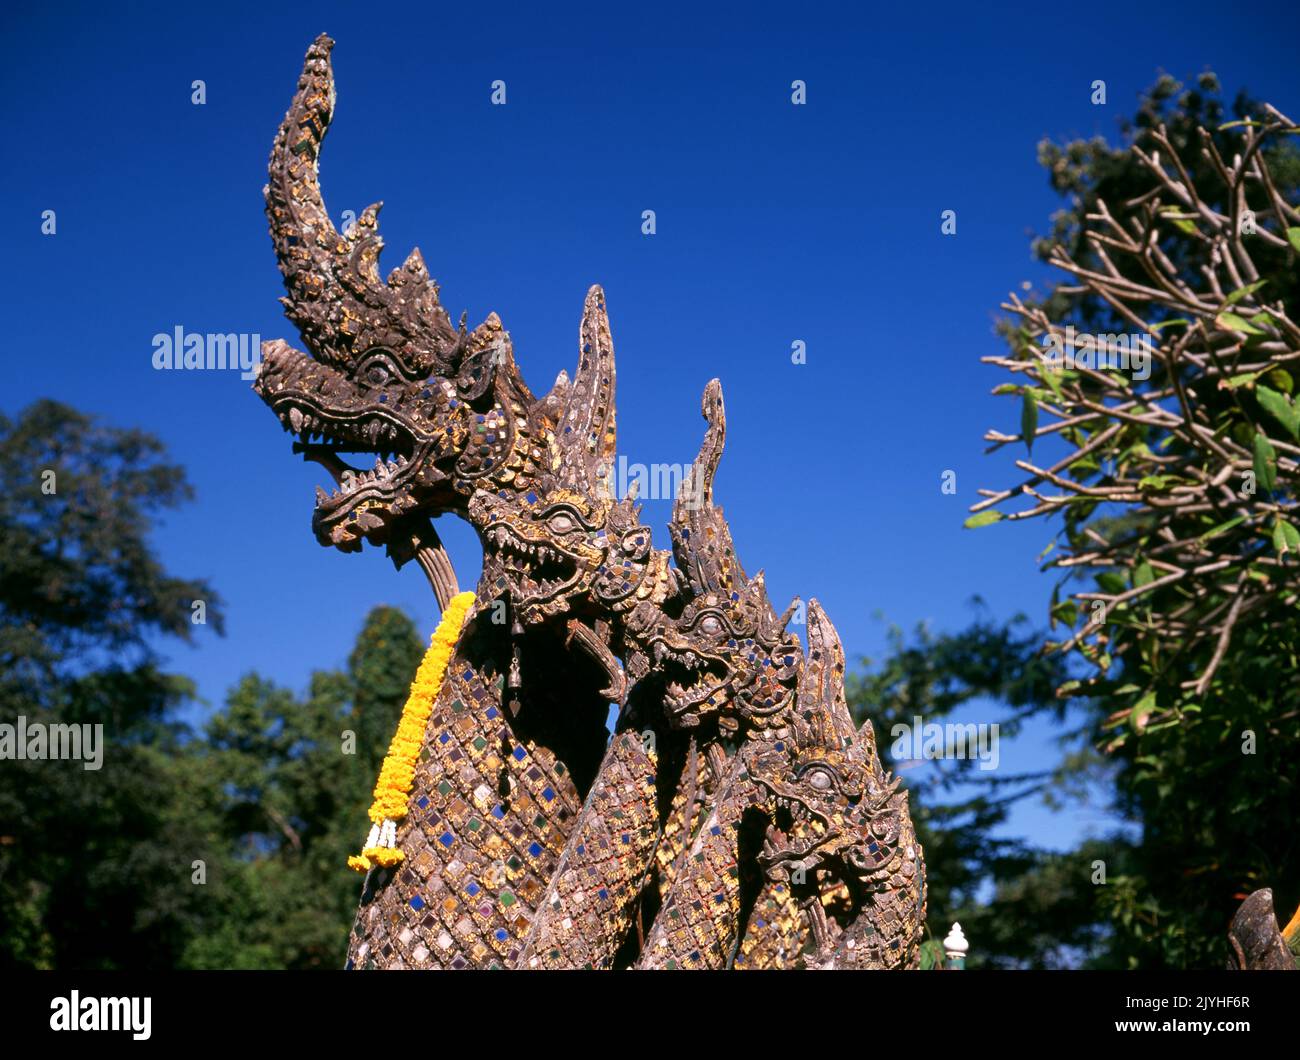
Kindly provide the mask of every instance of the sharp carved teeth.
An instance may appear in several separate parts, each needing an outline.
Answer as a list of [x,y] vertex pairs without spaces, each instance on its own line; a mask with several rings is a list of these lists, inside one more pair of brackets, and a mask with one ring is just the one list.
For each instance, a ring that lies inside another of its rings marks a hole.
[[318,506],[327,502],[330,496],[319,486],[317,486],[315,491],[317,504]]
[[304,420],[303,414],[296,408],[291,408],[288,414],[290,423],[294,433],[300,433],[302,429]]

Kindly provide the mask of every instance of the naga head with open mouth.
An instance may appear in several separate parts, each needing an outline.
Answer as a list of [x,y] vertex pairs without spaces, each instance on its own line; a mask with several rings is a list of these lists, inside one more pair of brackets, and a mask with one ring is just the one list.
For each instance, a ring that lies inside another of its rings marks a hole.
[[828,961],[850,937],[863,948],[860,957],[883,945],[875,961],[907,960],[923,919],[923,862],[908,810],[906,794],[881,766],[870,721],[855,729],[844,692],[844,654],[838,634],[815,599],[808,608],[809,653],[803,664],[789,741],[755,741],[748,766],[751,777],[766,794],[766,810],[770,821],[758,861],[769,880],[787,883],[809,917],[819,960]]
[[633,667],[662,674],[664,685],[664,706],[668,722],[678,728],[697,728],[706,716],[717,715],[722,726],[735,731],[742,722],[754,729],[780,723],[793,698],[802,653],[797,637],[784,628],[799,604],[794,600],[784,616],[777,616],[768,598],[762,573],[749,580],[739,562],[722,509],[713,504],[713,482],[725,443],[725,410],[720,382],[715,378],[706,386],[701,409],[708,425],[699,455],[677,496],[669,531],[683,589],[648,623],[633,633],[634,650],[646,657]]
[[[376,231],[380,204],[372,205],[339,234],[324,206],[318,178],[318,155],[333,114],[335,96],[330,54],[334,42],[322,34],[309,49],[296,94],[273,145],[265,197],[272,239],[288,293],[281,301],[310,353],[299,352],[281,340],[264,343],[254,390],[298,440],[293,449],[330,470],[335,489],[318,489],[312,524],[319,543],[358,552],[364,541],[405,548],[412,528],[443,510],[464,510],[474,489],[528,477],[541,453],[529,443],[529,418],[537,405],[515,367],[509,337],[494,313],[472,333],[452,325],[418,249],[383,282],[377,263],[384,243]],[[342,457],[361,453],[360,467]]]
[[568,611],[576,617],[606,621],[647,599],[662,600],[668,582],[666,553],[656,553],[632,498],[614,499],[609,473],[616,451],[614,354],[603,290],[594,285],[587,294],[581,326],[579,364],[571,382],[562,374],[547,401],[546,416],[537,418],[536,434],[544,456],[533,488],[481,489],[472,496],[468,511],[470,522],[478,530],[484,547],[484,583],[491,591],[508,597],[515,614],[525,626]]

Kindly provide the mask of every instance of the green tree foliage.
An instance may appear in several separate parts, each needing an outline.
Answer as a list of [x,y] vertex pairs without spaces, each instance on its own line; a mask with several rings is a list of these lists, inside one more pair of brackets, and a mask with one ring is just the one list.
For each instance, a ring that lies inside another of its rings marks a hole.
[[165,463],[159,442],[143,433],[109,428],[66,406],[40,401],[12,420],[0,417],[0,722],[83,723],[104,725],[104,766],[88,771],[70,760],[0,762],[0,966],[50,968],[338,968],[342,962],[360,882],[344,865],[365,837],[371,788],[424,648],[411,620],[396,608],[378,607],[366,618],[344,671],[316,671],[303,697],[252,674],[231,690],[224,709],[195,734],[175,719],[194,691],[187,680],[161,671],[155,645],[169,637],[189,642],[196,634],[192,603],[204,600],[208,627],[222,629],[220,599],[206,583],[176,577],[163,569],[147,538],[155,517],[191,496],[181,470]]
[[161,672],[151,642],[158,637],[193,639],[192,601],[206,601],[208,625],[221,630],[220,601],[208,585],[166,573],[152,552],[146,537],[153,518],[190,496],[182,470],[162,462],[161,444],[143,433],[105,427],[65,405],[43,400],[12,420],[0,415],[0,724],[102,724],[106,749],[99,771],[73,761],[23,760],[0,762],[0,961],[0,965],[77,967],[170,966],[198,914],[191,896],[175,886],[188,872],[193,828],[175,813],[174,758],[181,753],[181,732],[170,719],[191,690],[186,680]]
[[[1003,332],[1009,355],[987,358],[1017,379],[996,389],[1018,398],[1020,434],[988,433],[995,447],[1026,444],[1019,485],[986,495],[968,525],[1027,518],[1056,519],[1059,529],[1046,566],[1061,574],[1049,616],[1066,634],[1053,646],[1083,667],[1083,679],[1061,687],[1093,696],[1092,739],[1114,761],[1120,809],[1143,825],[1143,841],[1104,893],[1114,933],[1110,956],[1126,966],[1220,966],[1225,927],[1241,897],[1258,886],[1272,885],[1281,911],[1300,901],[1300,849],[1289,820],[1300,794],[1300,683],[1296,679],[1300,624],[1300,521],[1300,425],[1295,374],[1300,358],[1300,211],[1300,163],[1295,124],[1275,109],[1239,96],[1229,114],[1213,75],[1204,75],[1193,90],[1165,77],[1145,96],[1119,147],[1098,140],[1040,147],[1053,187],[1069,199],[1036,251],[1068,276],[1043,296],[1009,300]],[[1086,361],[1070,330],[1095,336],[1138,335],[1136,350],[1150,355],[1150,376]],[[1049,358],[1048,350],[1075,352],[1075,361]]]
[[344,672],[316,672],[306,697],[301,699],[255,675],[248,675],[229,695],[225,710],[208,723],[205,742],[196,750],[194,765],[206,793],[215,794],[207,819],[215,870],[208,883],[210,929],[194,936],[183,959],[186,966],[220,968],[340,968],[359,892],[359,878],[344,866],[365,838],[372,787],[424,649],[410,619],[396,608],[378,607],[368,615]]
[[925,762],[898,757],[896,751],[916,753],[915,745],[899,738],[921,718],[922,724],[998,723],[999,740],[1013,740],[1031,718],[1040,717],[1062,724],[1064,745],[1078,745],[1081,734],[1054,689],[1065,679],[1064,659],[1042,654],[1040,638],[1020,615],[1005,623],[996,622],[981,610],[972,624],[955,633],[936,634],[920,625],[909,638],[897,627],[890,629],[888,654],[849,677],[847,691],[855,717],[873,719],[883,762],[906,778],[914,823],[926,854],[929,922],[934,942],[942,939],[952,921],[959,921],[973,946],[967,967],[1058,967],[1106,963],[1107,918],[1091,880],[1093,860],[1114,854],[1125,840],[1091,841],[1068,853],[1042,851],[997,834],[1015,803],[1032,798],[1060,801],[1106,779],[1104,761],[1085,744],[1063,758],[1061,767],[1025,774],[980,770],[976,759],[946,756]]

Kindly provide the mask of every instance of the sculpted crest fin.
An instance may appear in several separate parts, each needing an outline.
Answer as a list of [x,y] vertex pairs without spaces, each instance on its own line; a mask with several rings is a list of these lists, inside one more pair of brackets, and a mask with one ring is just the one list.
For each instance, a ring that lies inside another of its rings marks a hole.
[[384,284],[380,279],[378,260],[384,244],[377,231],[380,202],[371,205],[340,235],[326,209],[319,182],[319,159],[323,140],[333,118],[336,97],[330,55],[334,42],[322,33],[309,48],[296,93],[274,141],[264,193],[272,240],[288,294],[282,301],[288,318],[298,327],[312,356],[337,367],[349,367],[364,352],[379,346],[392,352],[414,375],[449,374],[460,356],[460,337],[440,303],[437,285],[429,276],[421,255],[415,250]]
[[557,464],[552,471],[557,485],[580,491],[592,491],[602,476],[602,469],[614,459],[616,449],[614,352],[603,290],[594,284],[587,293],[580,330],[579,362],[571,382],[564,390],[560,414],[556,429]]

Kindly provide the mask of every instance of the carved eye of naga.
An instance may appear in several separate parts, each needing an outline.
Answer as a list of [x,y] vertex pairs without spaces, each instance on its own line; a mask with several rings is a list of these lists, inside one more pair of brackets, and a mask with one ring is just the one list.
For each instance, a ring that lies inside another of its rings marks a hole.
[[698,632],[714,638],[720,638],[725,635],[731,636],[733,632],[730,622],[720,611],[705,610],[688,617],[689,624],[685,630],[688,634]]
[[808,772],[805,778],[806,782],[812,787],[820,791],[828,791],[834,786],[834,781],[831,775],[827,770],[816,768]]

